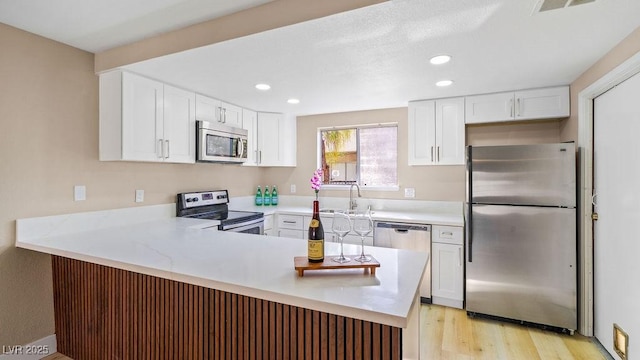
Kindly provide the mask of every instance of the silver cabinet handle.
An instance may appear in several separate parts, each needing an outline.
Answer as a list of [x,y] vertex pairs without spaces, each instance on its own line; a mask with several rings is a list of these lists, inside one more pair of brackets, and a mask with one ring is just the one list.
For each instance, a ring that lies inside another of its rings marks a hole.
[[521,116],[521,100],[519,97],[517,100],[517,109],[516,116]]
[[223,113],[222,112],[222,107],[218,107],[218,117],[217,121],[220,122],[222,122]]
[[437,146],[437,161],[440,162],[440,146]]
[[262,163],[261,159],[261,155],[262,151],[258,151],[258,164],[261,164]]
[[222,115],[223,121],[221,122],[226,123],[226,108],[222,108],[222,112],[223,116]]
[[166,154],[165,158],[169,158],[170,156],[170,142],[169,140],[165,140],[166,146]]
[[434,148],[435,147],[431,146],[431,162],[434,162]]
[[510,117],[514,117],[514,101],[512,98],[510,101]]
[[458,252],[459,267],[462,267],[462,248],[460,247],[458,247]]
[[283,219],[283,223],[290,224],[296,224],[297,222],[298,221],[284,220]]

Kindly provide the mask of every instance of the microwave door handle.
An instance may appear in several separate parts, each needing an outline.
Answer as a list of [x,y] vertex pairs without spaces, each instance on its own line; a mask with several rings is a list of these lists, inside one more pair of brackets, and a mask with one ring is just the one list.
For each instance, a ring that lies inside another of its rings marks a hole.
[[238,153],[237,157],[241,158],[244,156],[245,152],[244,143],[243,145],[242,139],[243,138],[239,137],[237,139],[237,153]]

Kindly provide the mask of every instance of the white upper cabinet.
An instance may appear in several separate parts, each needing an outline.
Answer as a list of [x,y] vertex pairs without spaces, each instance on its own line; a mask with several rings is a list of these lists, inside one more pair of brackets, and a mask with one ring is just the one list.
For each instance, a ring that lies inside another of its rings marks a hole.
[[196,119],[199,120],[213,122],[217,122],[229,126],[239,128],[243,128],[242,119],[242,109],[241,107],[199,94],[196,94]]
[[469,124],[538,119],[555,118],[562,118],[570,115],[570,95],[568,86],[556,87],[490,94],[471,96],[466,97],[466,105],[465,122]]
[[165,85],[164,86],[164,134],[163,138],[165,142],[165,161],[171,162],[190,163],[195,159],[195,93]]
[[100,160],[107,161],[112,160],[195,163],[195,95],[137,75],[119,71],[113,71],[100,75],[100,108],[99,154]]
[[220,110],[223,103],[219,100],[205,96],[200,94],[195,94],[196,104],[196,120],[212,122],[218,122],[220,117]]
[[258,166],[296,166],[296,120],[295,116],[289,116],[285,114],[275,113],[266,113],[258,112],[257,117],[257,154],[256,158]]
[[451,98],[447,99],[416,101],[409,103],[408,128],[408,144],[409,148],[408,161],[409,165],[464,165],[465,130],[464,115],[464,98]]
[[237,128],[243,128],[243,117],[242,108],[238,106],[222,102],[221,107],[221,112],[222,117],[221,121],[223,124]]

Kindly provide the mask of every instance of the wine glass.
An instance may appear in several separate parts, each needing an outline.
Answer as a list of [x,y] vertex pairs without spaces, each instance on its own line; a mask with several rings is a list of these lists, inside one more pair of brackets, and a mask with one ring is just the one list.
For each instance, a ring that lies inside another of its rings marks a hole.
[[367,262],[371,260],[371,257],[364,254],[364,240],[365,236],[371,233],[373,229],[373,222],[369,211],[358,211],[354,214],[353,223],[353,229],[361,238],[361,255],[353,259],[360,262]]
[[332,226],[332,231],[337,234],[340,242],[340,256],[333,258],[333,261],[340,263],[345,263],[350,261],[351,259],[344,256],[343,249],[343,242],[344,236],[348,234],[351,230],[351,220],[348,214],[341,211],[336,211],[334,215]]

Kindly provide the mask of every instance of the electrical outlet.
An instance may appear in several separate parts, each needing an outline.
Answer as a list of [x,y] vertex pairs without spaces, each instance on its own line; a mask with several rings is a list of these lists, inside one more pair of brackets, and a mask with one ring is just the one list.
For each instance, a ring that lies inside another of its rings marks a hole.
[[407,198],[415,198],[415,189],[413,188],[405,188],[404,197]]
[[136,203],[140,203],[144,201],[144,190],[136,190],[135,193],[135,201]]
[[296,186],[295,184],[291,184],[290,189],[290,193],[292,194],[296,193]]
[[82,201],[86,200],[86,187],[83,185],[77,185],[75,186],[74,187],[74,201]]

